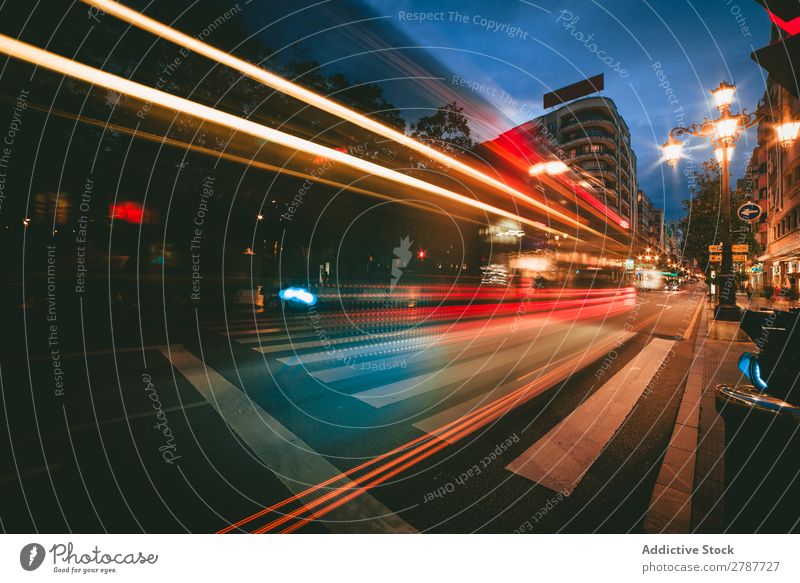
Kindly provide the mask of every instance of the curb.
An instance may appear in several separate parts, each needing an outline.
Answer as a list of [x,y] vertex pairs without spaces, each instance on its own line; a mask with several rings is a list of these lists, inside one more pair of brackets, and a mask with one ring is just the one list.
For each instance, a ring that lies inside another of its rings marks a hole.
[[[699,315],[699,324],[694,346],[693,356],[674,427],[655,484],[643,526],[645,533],[689,533],[692,525],[692,497],[694,488],[699,429],[700,406],[705,364],[705,340],[707,328],[707,312],[704,308],[706,303],[705,298],[698,307],[695,317]],[[694,323],[694,317],[686,331],[689,332]]]

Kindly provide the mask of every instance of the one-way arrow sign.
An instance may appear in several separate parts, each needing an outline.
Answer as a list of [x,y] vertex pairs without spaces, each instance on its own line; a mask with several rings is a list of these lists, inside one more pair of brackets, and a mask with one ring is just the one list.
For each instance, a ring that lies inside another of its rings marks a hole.
[[757,204],[752,202],[748,202],[740,206],[737,212],[738,217],[742,220],[747,221],[753,221],[759,218],[762,213],[762,208]]

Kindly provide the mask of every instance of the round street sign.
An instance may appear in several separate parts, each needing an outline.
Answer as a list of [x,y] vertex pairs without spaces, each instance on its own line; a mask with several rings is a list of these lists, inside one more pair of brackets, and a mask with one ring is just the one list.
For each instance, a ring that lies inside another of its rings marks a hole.
[[762,208],[757,204],[752,202],[748,202],[741,205],[738,209],[737,214],[740,219],[746,221],[753,221],[759,218],[762,213]]

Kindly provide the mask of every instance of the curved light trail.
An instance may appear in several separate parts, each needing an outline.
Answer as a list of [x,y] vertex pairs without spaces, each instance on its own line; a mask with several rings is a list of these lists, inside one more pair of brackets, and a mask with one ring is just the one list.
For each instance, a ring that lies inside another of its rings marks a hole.
[[604,235],[589,227],[583,222],[556,209],[477,169],[379,122],[270,72],[179,31],[112,0],[81,0],[87,4],[93,6],[119,19],[229,67],[272,88],[388,139],[392,140],[443,164],[539,209],[560,220],[598,236]]
[[562,234],[544,224],[424,181],[350,155],[262,125],[190,100],[173,95],[71,60],[51,52],[0,34],[0,52],[10,56],[65,75],[155,104],[295,150],[330,159],[363,172],[414,188],[499,216],[510,219],[553,234]]

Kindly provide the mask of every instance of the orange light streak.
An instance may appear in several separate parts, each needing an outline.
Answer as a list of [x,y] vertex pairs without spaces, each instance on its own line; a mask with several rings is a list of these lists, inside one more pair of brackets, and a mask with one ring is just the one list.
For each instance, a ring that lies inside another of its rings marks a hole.
[[[436,453],[490,423],[512,409],[527,401],[539,392],[526,393],[541,383],[542,379],[538,379],[516,390],[508,395],[486,405],[436,431],[434,436],[437,440],[432,440],[354,480],[353,485],[358,486],[369,479],[378,476],[374,481],[356,488],[344,486],[334,490],[299,509],[273,521],[252,532],[256,534],[265,533],[295,518],[299,520],[299,524],[290,526],[280,532],[290,532],[364,493],[370,488],[381,483]],[[342,498],[336,501],[306,517],[299,517],[303,512],[313,509],[341,494],[347,494]],[[559,371],[555,370],[542,378],[553,377]],[[401,462],[406,462],[398,467]]]
[[425,155],[434,160],[506,193],[576,227],[584,229],[596,235],[603,236],[575,218],[562,213],[479,170],[379,122],[270,72],[183,33],[112,0],[82,0],[83,2],[132,25],[156,35],[231,68],[274,89],[400,144]]
[[560,233],[541,223],[424,181],[355,157],[343,152],[317,144],[187,99],[158,90],[71,60],[56,54],[0,34],[0,52],[45,68],[149,102],[254,136],[285,147],[317,156],[322,156],[363,172],[464,204],[491,214],[518,221],[529,226],[555,234]]
[[[398,452],[411,447],[426,437],[431,437],[431,440],[353,480],[351,484],[337,488],[307,504],[253,531],[256,534],[266,533],[294,519],[299,521],[282,529],[280,533],[291,533],[311,521],[324,515],[351,500],[365,493],[374,486],[378,485],[483,427],[537,395],[549,385],[551,379],[557,379],[569,362],[502,397],[436,430],[430,434],[416,439],[392,451]],[[629,310],[629,302],[621,301],[606,309],[608,313],[616,313]],[[266,513],[262,511],[237,523],[240,526]],[[330,500],[330,504],[312,512],[308,516],[300,517],[303,513],[312,511]],[[281,506],[297,498],[293,497],[280,504]],[[363,484],[371,478],[376,478],[371,482]],[[326,484],[336,480],[332,477]],[[372,461],[361,466],[372,465]],[[380,457],[385,458],[393,452]],[[631,297],[635,298],[635,291]]]

